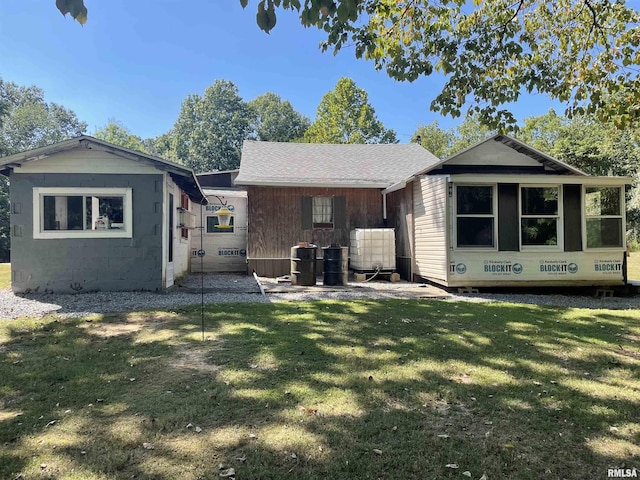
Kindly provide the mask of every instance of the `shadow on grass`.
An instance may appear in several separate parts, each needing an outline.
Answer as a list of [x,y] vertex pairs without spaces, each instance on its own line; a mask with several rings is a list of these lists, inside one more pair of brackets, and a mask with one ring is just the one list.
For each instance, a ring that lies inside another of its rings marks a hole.
[[258,305],[211,305],[206,310],[206,341],[200,341],[199,309],[178,309],[175,313],[116,315],[96,320],[39,321],[8,324],[6,338],[0,341],[0,445],[0,477],[52,478],[74,474],[81,478],[214,478],[234,467],[238,478],[459,478],[462,471],[469,471],[473,478],[603,478],[612,466],[640,467],[639,313],[592,311],[527,306],[413,301],[399,300]]

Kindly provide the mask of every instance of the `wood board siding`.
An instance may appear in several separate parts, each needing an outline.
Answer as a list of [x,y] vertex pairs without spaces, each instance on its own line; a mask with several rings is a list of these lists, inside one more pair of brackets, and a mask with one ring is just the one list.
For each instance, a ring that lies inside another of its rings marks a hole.
[[[289,266],[287,262],[290,257],[291,247],[301,242],[308,242],[318,246],[318,257],[322,256],[321,248],[332,244],[349,245],[349,231],[356,228],[383,228],[382,195],[379,189],[319,188],[289,187],[269,187],[249,186],[247,190],[248,202],[248,232],[247,253],[249,268],[260,275],[276,276],[289,273]],[[303,228],[303,198],[315,196],[344,197],[345,211],[344,228],[325,229]]]
[[408,186],[400,190],[388,194],[387,199],[387,225],[395,229],[396,245],[396,268],[402,279],[407,280],[412,280],[412,270],[414,246],[413,221],[413,187],[410,183]]
[[415,255],[414,276],[438,280],[446,282],[447,278],[447,253],[448,225],[447,218],[448,212],[447,177],[441,176],[431,176],[414,181],[414,203]]

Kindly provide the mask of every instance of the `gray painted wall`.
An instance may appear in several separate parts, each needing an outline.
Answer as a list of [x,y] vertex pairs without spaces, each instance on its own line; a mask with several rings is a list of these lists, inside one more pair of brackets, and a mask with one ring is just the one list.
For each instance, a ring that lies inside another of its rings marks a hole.
[[[11,253],[12,287],[15,292],[72,292],[138,290],[160,290],[162,286],[162,222],[163,174],[22,174],[15,173],[10,176],[11,226]],[[133,238],[99,238],[33,239],[33,187],[111,187],[132,188],[133,216]]]

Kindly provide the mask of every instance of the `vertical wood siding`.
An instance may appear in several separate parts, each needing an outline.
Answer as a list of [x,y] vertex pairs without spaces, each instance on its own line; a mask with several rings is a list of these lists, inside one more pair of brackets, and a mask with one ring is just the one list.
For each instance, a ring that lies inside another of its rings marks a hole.
[[438,176],[417,179],[414,184],[415,261],[414,274],[420,277],[447,281],[447,244],[448,236],[447,221],[448,209],[447,194],[448,190],[446,177]]
[[[349,231],[355,228],[378,228],[383,226],[382,197],[380,189],[316,188],[286,187],[265,187],[249,186],[248,191],[248,232],[247,255],[250,266],[260,275],[271,276],[284,274],[283,269],[286,264],[283,259],[289,259],[291,247],[301,242],[313,243],[319,247],[318,256],[322,255],[320,248],[334,243],[344,246],[349,246]],[[345,197],[346,228],[334,229],[323,229],[303,228],[302,198],[316,196]],[[274,261],[268,262],[260,259],[269,259]]]
[[395,229],[396,245],[396,268],[401,277],[406,280],[412,280],[412,268],[414,252],[413,213],[413,186],[410,184],[403,189],[390,193],[387,197],[387,214],[388,220],[387,225]]

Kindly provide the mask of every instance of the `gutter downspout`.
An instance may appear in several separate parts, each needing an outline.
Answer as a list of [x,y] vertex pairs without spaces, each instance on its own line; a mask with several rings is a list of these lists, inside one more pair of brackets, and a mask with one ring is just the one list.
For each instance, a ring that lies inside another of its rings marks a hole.
[[383,191],[383,226],[386,227],[388,226],[387,217],[387,193],[384,193]]

